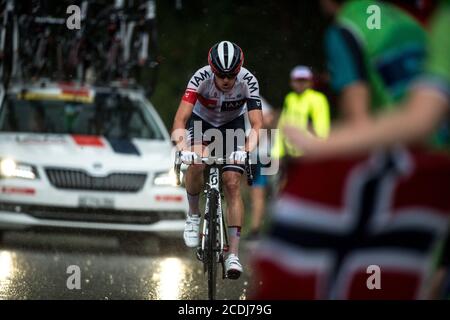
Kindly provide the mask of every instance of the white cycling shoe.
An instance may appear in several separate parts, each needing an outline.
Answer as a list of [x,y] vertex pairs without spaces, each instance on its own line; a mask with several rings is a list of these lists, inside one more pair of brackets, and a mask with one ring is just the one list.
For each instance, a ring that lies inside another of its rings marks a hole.
[[243,269],[238,257],[234,254],[230,253],[227,257],[225,261],[225,265],[226,275],[228,279],[234,279],[232,280],[238,279],[243,271]]
[[184,240],[186,246],[191,248],[196,247],[199,245],[199,229],[201,220],[200,216],[194,216],[188,215],[186,220],[185,225],[183,236]]

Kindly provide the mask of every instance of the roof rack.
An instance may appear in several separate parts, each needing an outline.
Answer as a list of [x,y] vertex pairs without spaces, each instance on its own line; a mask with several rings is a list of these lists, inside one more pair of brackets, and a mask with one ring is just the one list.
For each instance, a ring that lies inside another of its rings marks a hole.
[[[40,0],[30,3],[34,17],[15,5],[15,0],[5,0],[8,4],[3,10],[6,14],[0,15],[0,29],[3,25],[6,36],[5,48],[0,48],[0,51],[6,52],[6,57],[0,60],[0,80],[6,89],[10,82],[16,85],[45,85],[51,82],[67,81],[92,86],[109,86],[144,91],[147,95],[151,95],[156,85],[159,62],[156,35],[156,20],[155,0],[121,1],[105,4],[100,10],[94,5],[98,1],[78,0],[81,7],[81,28],[77,30],[69,30],[63,22],[68,19],[55,16],[44,10]],[[19,39],[27,45],[19,45],[15,39]]]

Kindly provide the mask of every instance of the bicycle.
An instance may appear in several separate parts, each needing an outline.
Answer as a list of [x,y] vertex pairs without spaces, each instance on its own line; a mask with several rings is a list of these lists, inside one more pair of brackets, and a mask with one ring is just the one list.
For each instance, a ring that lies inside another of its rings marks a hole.
[[[92,18],[89,24],[89,28],[92,32],[84,33],[82,39],[86,42],[96,30],[107,30],[106,34],[99,38],[98,42],[102,45],[94,46],[96,53],[101,61],[105,61],[105,63],[95,65],[94,69],[100,82],[109,82],[115,80],[130,81],[139,83],[143,82],[143,77],[142,73],[146,74],[151,70],[155,70],[150,74],[154,77],[146,86],[148,95],[151,94],[156,82],[156,70],[159,65],[157,54],[157,39],[155,17],[156,19],[155,4],[154,0],[141,1],[141,3],[134,7],[135,3],[126,5],[123,0],[116,0],[113,5],[108,6],[99,12],[97,16]],[[79,55],[76,51],[73,55]]]
[[[228,238],[226,224],[222,207],[222,196],[220,179],[221,173],[220,166],[226,163],[230,163],[224,158],[208,157],[202,157],[200,162],[207,165],[204,171],[206,184],[205,182],[204,194],[206,195],[205,212],[203,219],[203,226],[200,235],[200,245],[197,249],[196,256],[204,264],[204,272],[207,273],[208,283],[208,299],[213,300],[216,298],[217,265],[220,263],[222,267],[222,279],[226,278],[224,253],[228,250]],[[181,184],[180,178],[181,162],[181,150],[176,153],[174,169],[176,175],[177,185]],[[245,169],[247,177],[247,183],[251,186],[253,182],[253,178],[249,153],[247,153],[247,157],[245,163]]]
[[19,42],[18,35],[18,30],[19,26],[15,12],[16,10],[14,0],[1,1],[1,11],[0,34],[0,78],[1,84],[6,90],[8,87],[11,79],[17,76],[18,63],[17,56]]
[[68,30],[66,26],[66,5],[51,6],[49,1],[39,0],[26,5],[14,0],[0,0],[0,82],[6,88],[10,81],[33,81],[42,77],[46,77],[60,81],[78,81],[85,83],[100,85],[109,84],[114,81],[120,81],[122,85],[139,86],[144,88],[146,95],[151,95],[156,85],[159,64],[157,40],[156,13],[156,5],[154,0],[115,0],[110,5],[100,1],[78,0],[74,2],[81,7],[80,30]]

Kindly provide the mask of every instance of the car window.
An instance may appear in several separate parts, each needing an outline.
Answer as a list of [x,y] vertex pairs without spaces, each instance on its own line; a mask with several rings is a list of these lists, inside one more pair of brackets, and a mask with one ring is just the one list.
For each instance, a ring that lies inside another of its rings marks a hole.
[[0,131],[66,134],[100,135],[110,138],[137,138],[162,140],[164,137],[157,123],[142,101],[129,99],[126,95],[98,93],[93,103],[83,103],[70,101],[52,100],[26,100],[14,95],[8,95],[0,112]]

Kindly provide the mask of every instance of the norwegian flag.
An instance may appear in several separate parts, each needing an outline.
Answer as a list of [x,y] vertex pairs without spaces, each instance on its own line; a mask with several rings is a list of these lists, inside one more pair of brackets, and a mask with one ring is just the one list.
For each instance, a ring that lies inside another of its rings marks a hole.
[[[450,208],[450,155],[422,150],[409,151],[399,148],[391,151],[353,159],[338,159],[315,162],[299,161],[290,164],[287,174],[288,183],[272,207],[271,227],[267,236],[255,252],[253,261],[256,278],[255,286],[256,294],[251,298],[262,299],[421,299],[426,297],[433,266],[433,255],[439,242],[448,232]],[[369,266],[380,267],[380,288],[371,288],[367,282],[372,273],[368,271]]]

